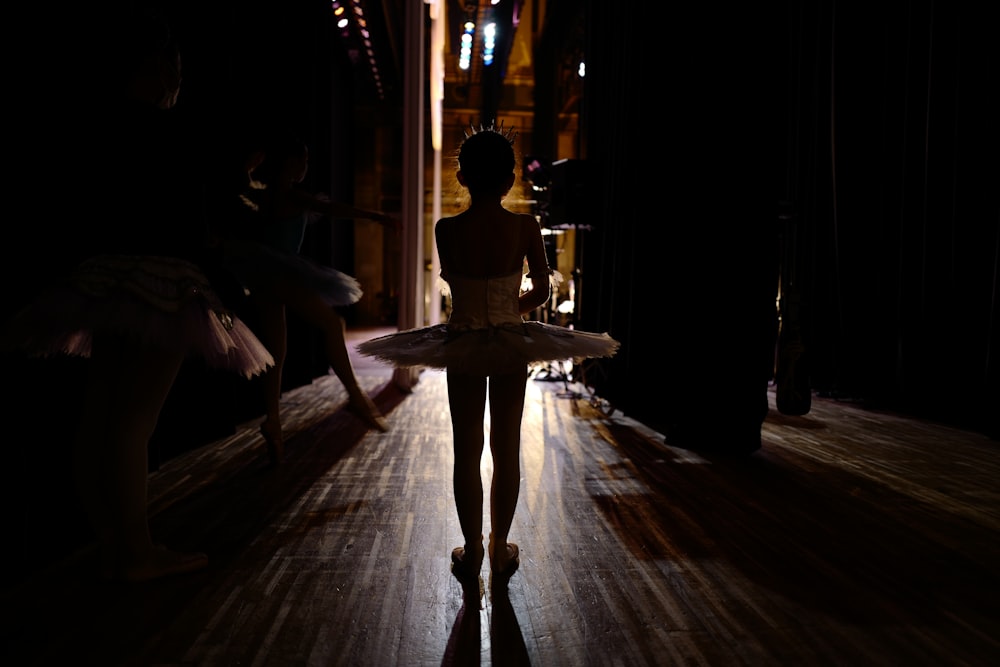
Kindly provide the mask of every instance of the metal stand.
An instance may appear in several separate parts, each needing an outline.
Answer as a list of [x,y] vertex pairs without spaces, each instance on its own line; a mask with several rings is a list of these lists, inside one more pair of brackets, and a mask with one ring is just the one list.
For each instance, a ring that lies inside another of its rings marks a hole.
[[[576,218],[581,211],[570,212],[570,201],[581,196],[582,181],[580,172],[584,163],[579,160],[561,160],[549,166],[560,166],[553,174],[560,177],[553,182],[549,179],[549,175],[538,160],[530,160],[525,172],[539,198],[534,203],[534,213],[548,238],[553,239],[572,230],[574,247],[574,267],[571,277],[571,298],[573,305],[571,323],[579,322],[581,305],[583,242],[583,232],[588,231],[591,226],[582,224]],[[571,389],[570,383],[578,383],[587,388],[583,365],[567,360],[549,361],[530,376],[537,381],[563,382],[563,390],[556,395],[561,398],[584,398],[583,394]],[[550,299],[548,306],[542,314],[543,321],[557,324],[562,316],[554,299]],[[552,251],[549,255],[549,265],[556,269],[556,253]],[[594,399],[592,391],[589,398]]]
[[570,382],[573,381],[572,368],[568,371],[563,369],[563,365],[570,362],[566,360],[546,362],[545,366],[534,372],[531,378],[537,381],[554,382],[563,382],[563,390],[556,395],[561,398],[581,398],[580,394],[570,389]]

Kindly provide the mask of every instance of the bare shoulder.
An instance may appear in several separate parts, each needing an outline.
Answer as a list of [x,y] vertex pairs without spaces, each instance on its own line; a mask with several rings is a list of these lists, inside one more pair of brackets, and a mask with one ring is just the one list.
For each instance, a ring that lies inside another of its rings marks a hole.
[[437,221],[436,225],[440,226],[442,225],[446,226],[452,224],[457,220],[457,216],[453,216],[449,217],[442,217]]
[[435,231],[437,232],[446,231],[453,227],[456,223],[457,217],[445,217],[439,219],[435,224]]

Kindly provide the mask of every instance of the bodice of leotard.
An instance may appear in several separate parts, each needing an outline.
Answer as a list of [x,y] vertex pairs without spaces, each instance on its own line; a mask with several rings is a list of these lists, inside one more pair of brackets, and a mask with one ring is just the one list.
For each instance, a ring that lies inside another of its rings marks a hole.
[[519,312],[518,303],[522,275],[520,271],[508,275],[489,278],[469,278],[461,276],[449,275],[447,280],[452,296],[452,310],[448,323],[450,329],[485,329],[490,327],[521,324],[523,320]]

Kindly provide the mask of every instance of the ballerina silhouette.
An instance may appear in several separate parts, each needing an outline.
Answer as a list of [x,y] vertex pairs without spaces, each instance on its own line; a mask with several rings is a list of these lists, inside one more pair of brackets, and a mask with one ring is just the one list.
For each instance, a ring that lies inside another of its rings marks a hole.
[[361,286],[355,278],[299,255],[307,225],[320,217],[372,219],[396,230],[399,221],[381,212],[358,208],[307,192],[299,186],[307,174],[309,152],[306,144],[295,137],[282,136],[257,151],[250,151],[248,187],[241,196],[251,213],[243,216],[244,226],[230,225],[223,243],[223,262],[246,287],[259,316],[257,332],[274,356],[275,365],[264,373],[265,415],[260,430],[268,446],[272,465],[280,463],[284,455],[280,402],[283,366],[287,355],[286,309],[290,309],[323,332],[324,349],[331,368],[348,392],[348,410],[371,427],[383,432],[389,429],[388,422],[360,386],[349,357],[345,337],[345,322],[335,308],[357,302],[362,296]]
[[421,366],[446,370],[454,449],[453,487],[464,544],[452,551],[453,572],[461,578],[478,575],[484,556],[482,522],[483,490],[479,465],[484,445],[483,421],[488,396],[490,409],[490,445],[494,470],[490,494],[490,533],[488,550],[494,580],[508,578],[519,566],[519,546],[507,540],[520,490],[520,433],[529,363],[540,361],[613,356],[620,344],[608,335],[579,331],[523,319],[550,298],[555,273],[549,268],[540,226],[533,216],[507,210],[502,202],[515,183],[514,133],[492,124],[469,132],[459,149],[457,179],[471,195],[467,210],[436,222],[435,235],[441,266],[441,277],[448,287],[452,307],[447,323],[421,327],[374,338],[359,345],[358,352],[402,367]]

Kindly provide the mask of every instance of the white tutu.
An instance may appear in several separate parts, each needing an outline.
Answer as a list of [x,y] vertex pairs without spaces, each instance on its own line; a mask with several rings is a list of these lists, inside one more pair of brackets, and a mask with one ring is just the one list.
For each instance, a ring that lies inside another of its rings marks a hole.
[[523,275],[519,273],[491,279],[470,279],[452,276],[449,282],[455,307],[448,323],[406,330],[371,339],[356,346],[360,353],[400,367],[422,366],[447,370],[451,372],[486,375],[516,371],[533,362],[592,358],[613,356],[621,344],[606,333],[585,332],[535,321],[524,321],[517,309],[517,299]]
[[375,338],[360,344],[357,349],[361,353],[400,367],[419,366],[446,369],[452,372],[485,375],[516,371],[532,362],[591,358],[613,356],[620,344],[607,334],[584,332],[528,320],[519,325],[505,325],[482,329],[462,329],[443,324],[403,331]]

